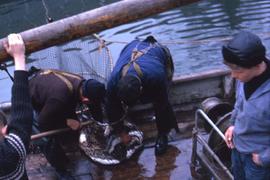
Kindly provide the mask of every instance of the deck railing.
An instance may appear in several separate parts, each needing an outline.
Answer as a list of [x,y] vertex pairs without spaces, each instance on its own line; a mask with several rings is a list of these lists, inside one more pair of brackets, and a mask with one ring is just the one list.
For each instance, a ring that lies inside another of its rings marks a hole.
[[[195,168],[196,164],[197,166],[198,154],[198,142],[202,145],[203,149],[207,151],[207,152],[218,164],[221,168],[224,173],[228,178],[233,179],[233,176],[229,170],[223,163],[213,150],[211,148],[203,137],[200,135],[199,130],[199,121],[200,117],[204,118],[202,119],[208,122],[213,129],[213,130],[217,132],[220,137],[225,141],[225,137],[223,133],[220,130],[207,115],[203,110],[199,109],[198,109],[195,114],[195,125],[193,131],[193,138],[192,151],[191,164],[191,168]],[[208,167],[206,167],[210,172],[216,179],[223,179],[220,174],[216,173],[215,170],[214,165],[212,166],[204,162],[204,165]],[[199,158],[202,160],[203,162],[203,158]]]

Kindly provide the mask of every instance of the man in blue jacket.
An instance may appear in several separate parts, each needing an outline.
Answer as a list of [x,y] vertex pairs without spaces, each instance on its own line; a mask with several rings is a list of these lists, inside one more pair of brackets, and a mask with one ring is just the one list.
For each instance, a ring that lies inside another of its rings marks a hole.
[[7,52],[14,58],[15,66],[14,79],[14,83],[12,89],[12,102],[10,122],[6,124],[6,119],[2,116],[0,120],[0,180],[11,180],[27,179],[27,176],[25,168],[25,164],[26,154],[28,149],[32,127],[33,115],[33,110],[31,104],[29,92],[28,81],[28,73],[25,68],[25,47],[22,38],[19,34],[12,34],[8,36],[8,41],[4,45]]
[[226,130],[225,134],[227,146],[232,149],[232,169],[235,180],[254,179],[270,179],[270,64],[268,60],[265,56],[266,50],[259,37],[247,31],[242,31],[236,35],[233,39],[223,46],[222,51],[224,59],[224,63],[231,69],[231,75],[237,80],[236,103],[231,118],[231,126]]
[[139,99],[142,102],[149,102],[153,103],[155,113],[157,129],[158,129],[158,136],[155,147],[155,153],[158,155],[165,153],[167,148],[168,142],[167,135],[172,128],[177,128],[177,125],[175,116],[171,106],[168,100],[168,87],[172,78],[173,70],[173,65],[170,53],[168,49],[160,44],[150,35],[145,41],[135,40],[130,43],[123,49],[110,77],[107,88],[107,98],[106,109],[109,121],[112,123],[113,128],[116,133],[120,134],[124,143],[128,143],[130,139],[123,127],[123,122],[121,119],[124,113],[123,105],[133,106]]

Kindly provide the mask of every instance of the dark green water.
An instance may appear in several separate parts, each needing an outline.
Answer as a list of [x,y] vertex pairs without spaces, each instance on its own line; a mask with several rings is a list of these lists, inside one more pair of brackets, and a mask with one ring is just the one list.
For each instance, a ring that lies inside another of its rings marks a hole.
[[[136,37],[145,37],[150,34],[155,36],[160,42],[166,44],[170,49],[173,55],[176,69],[176,74],[180,75],[184,74],[188,74],[220,68],[224,68],[220,51],[224,38],[228,38],[233,34],[240,30],[249,30],[259,35],[268,49],[269,49],[270,4],[270,0],[206,0],[153,16],[149,18],[110,29],[99,33],[105,40],[129,42]],[[0,3],[0,38],[4,37],[8,34],[14,32],[20,32],[46,23],[46,9],[49,16],[56,20],[99,7],[108,4],[115,2],[115,0],[26,0],[1,0]],[[4,71],[0,73],[0,102],[5,101],[10,99],[10,91],[11,83]],[[118,43],[113,43],[108,47],[111,49],[114,60],[116,60],[124,44]]]

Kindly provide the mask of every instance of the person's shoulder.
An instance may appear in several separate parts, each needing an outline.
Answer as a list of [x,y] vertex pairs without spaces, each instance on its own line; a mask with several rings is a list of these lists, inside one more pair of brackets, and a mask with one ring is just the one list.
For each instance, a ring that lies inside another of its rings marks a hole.
[[139,39],[135,39],[131,41],[124,47],[126,48],[130,48],[130,47],[134,48],[137,44],[141,42]]
[[5,138],[4,140],[0,142],[0,179],[19,179],[23,176],[25,167],[24,162],[26,157],[26,153],[23,155],[22,156],[23,151],[20,147],[20,144],[13,144],[16,142],[11,142],[9,139]]
[[5,166],[8,166],[17,165],[17,164],[21,157],[21,159],[22,159],[26,157],[26,151],[25,146],[22,141],[20,137],[18,135],[11,133],[10,132],[0,143],[0,168],[4,162]]
[[5,137],[5,138],[9,144],[11,144],[14,149],[21,155],[19,156],[26,156],[26,149],[24,143],[22,141],[21,137],[18,135],[14,133],[10,133],[6,136]]

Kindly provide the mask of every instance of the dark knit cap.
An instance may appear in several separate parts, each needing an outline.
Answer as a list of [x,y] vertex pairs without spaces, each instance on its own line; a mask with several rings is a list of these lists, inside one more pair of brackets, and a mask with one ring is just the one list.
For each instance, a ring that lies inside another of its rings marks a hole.
[[139,78],[133,75],[127,75],[123,77],[119,80],[119,81],[117,86],[118,90],[117,94],[121,101],[128,105],[133,105],[139,99],[141,92],[141,82]]
[[104,84],[103,84],[98,81],[93,79],[89,79],[89,80],[84,81],[82,85],[82,94],[85,98],[86,96],[90,101],[99,103],[100,102],[102,101],[105,95],[105,88]]
[[229,41],[227,45],[222,46],[222,51],[223,57],[225,61],[226,62],[237,65],[241,67],[248,68],[255,66],[261,62],[266,60],[265,53],[266,55],[266,50],[259,37],[256,35],[247,31],[242,31],[235,35],[233,39]]

